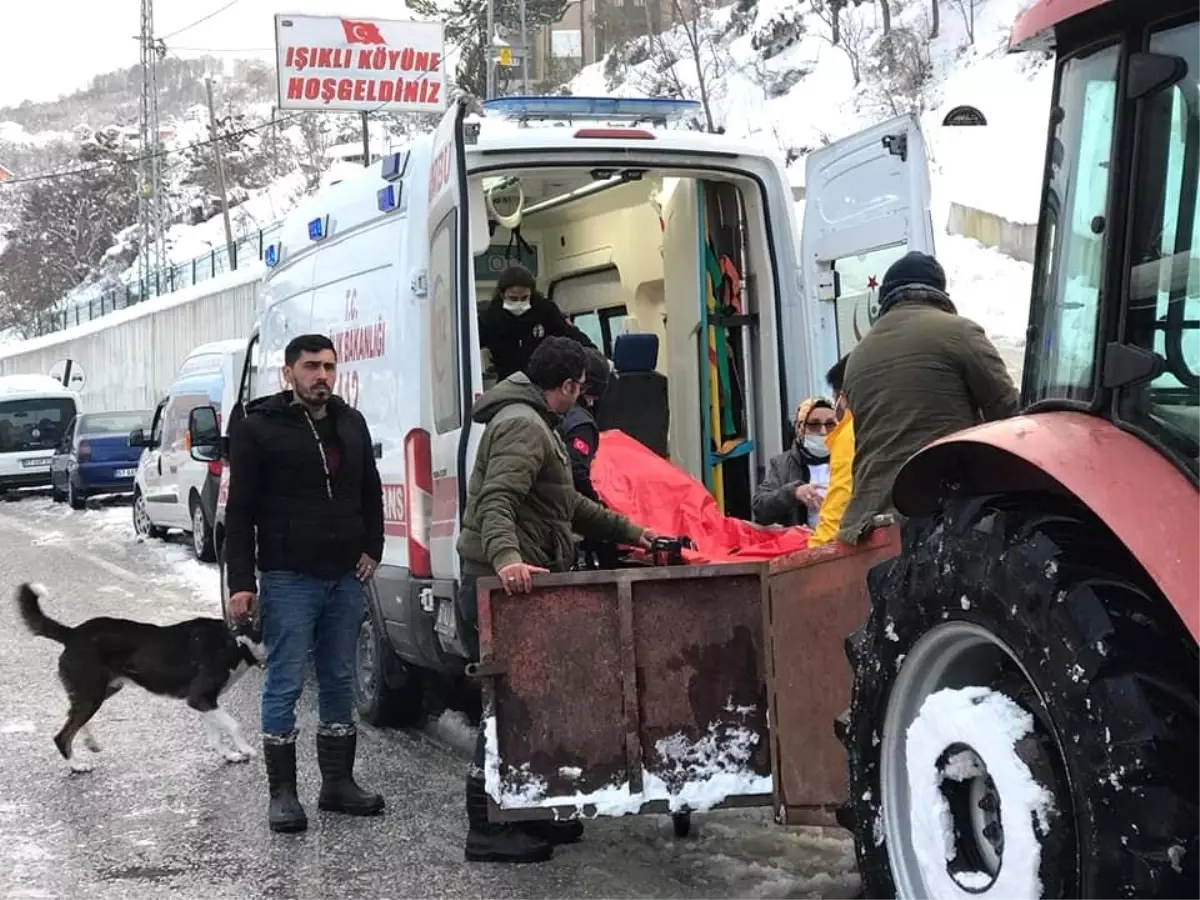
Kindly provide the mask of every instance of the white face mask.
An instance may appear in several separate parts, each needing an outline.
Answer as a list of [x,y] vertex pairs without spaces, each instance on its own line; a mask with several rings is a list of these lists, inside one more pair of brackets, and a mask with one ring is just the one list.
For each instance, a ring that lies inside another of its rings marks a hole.
[[503,301],[503,306],[506,311],[512,314],[519,316],[524,315],[531,307],[531,302],[528,300],[506,300]]
[[829,451],[826,445],[825,438],[821,435],[813,434],[809,434],[805,436],[803,443],[804,449],[812,456],[818,458],[823,458],[828,457]]

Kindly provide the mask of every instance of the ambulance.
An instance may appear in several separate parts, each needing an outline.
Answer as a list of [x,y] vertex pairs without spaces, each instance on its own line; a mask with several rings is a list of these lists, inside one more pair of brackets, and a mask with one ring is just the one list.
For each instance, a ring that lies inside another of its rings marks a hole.
[[[361,716],[376,724],[416,718],[431,674],[460,677],[468,652],[455,599],[459,569],[455,545],[481,427],[469,421],[472,402],[496,380],[479,343],[478,312],[492,299],[498,273],[513,261],[531,269],[541,290],[615,362],[625,388],[605,415],[610,424],[651,419],[662,424],[668,458],[707,485],[729,514],[749,516],[750,496],[768,460],[791,440],[791,412],[802,397],[825,392],[823,373],[871,327],[874,291],[889,263],[910,249],[933,250],[924,141],[915,117],[900,117],[815,152],[807,159],[803,235],[784,163],[772,146],[680,127],[698,112],[696,103],[677,100],[563,97],[520,97],[453,103],[434,132],[306,199],[289,217],[265,254],[268,271],[240,389],[240,404],[280,390],[284,347],[298,334],[318,332],[331,336],[340,357],[335,392],[366,416],[383,484],[386,543],[359,640],[357,698]],[[213,536],[223,561],[225,477]]]

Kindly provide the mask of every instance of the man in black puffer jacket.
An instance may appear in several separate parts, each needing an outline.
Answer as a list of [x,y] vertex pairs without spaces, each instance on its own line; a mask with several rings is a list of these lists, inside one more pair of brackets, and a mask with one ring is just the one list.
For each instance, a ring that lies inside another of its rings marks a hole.
[[479,317],[480,343],[489,353],[496,371],[497,380],[501,381],[518,371],[524,371],[534,350],[547,337],[567,337],[587,348],[595,349],[594,344],[585,334],[569,322],[554,302],[538,293],[533,275],[522,266],[514,265],[501,272],[492,301]]
[[322,776],[319,808],[356,815],[373,815],[383,811],[383,797],[359,788],[352,776],[356,744],[353,708],[355,646],[365,610],[364,582],[370,579],[382,555],[384,539],[382,493],[369,430],[362,415],[332,394],[337,362],[333,343],[324,335],[304,335],[291,340],[285,351],[284,377],[294,388],[249,404],[245,418],[233,425],[230,436],[230,487],[227,508],[225,558],[231,618],[247,619],[258,603],[268,658],[261,704],[263,747],[270,789],[269,822],[272,831],[302,831],[308,822],[296,794],[295,713],[310,652],[313,656],[319,690],[318,759]]

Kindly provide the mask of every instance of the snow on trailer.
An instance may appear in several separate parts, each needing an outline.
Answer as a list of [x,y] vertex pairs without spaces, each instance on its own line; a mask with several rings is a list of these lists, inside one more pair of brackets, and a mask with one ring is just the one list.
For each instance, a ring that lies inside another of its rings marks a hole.
[[772,787],[764,658],[762,597],[766,566],[747,564],[613,570],[539,577],[532,595],[508,596],[493,577],[478,582],[480,661],[467,671],[481,681],[485,708],[486,780],[491,817],[498,821],[547,818],[584,818],[655,812],[681,814],[730,806],[769,805]]

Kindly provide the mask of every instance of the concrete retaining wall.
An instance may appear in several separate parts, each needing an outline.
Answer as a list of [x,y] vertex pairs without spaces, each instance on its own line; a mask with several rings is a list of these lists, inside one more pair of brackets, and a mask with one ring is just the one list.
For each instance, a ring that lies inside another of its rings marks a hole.
[[1034,260],[1037,224],[1015,223],[998,215],[951,202],[947,224],[947,233],[965,236],[976,240],[985,246],[994,248],[1016,259],[1030,263]]
[[82,408],[87,412],[153,408],[171,383],[182,360],[195,346],[214,341],[248,337],[257,313],[263,267],[256,264],[110,314],[74,328],[0,348],[0,374],[48,374],[55,364],[67,358],[83,369],[85,381],[79,393]]

